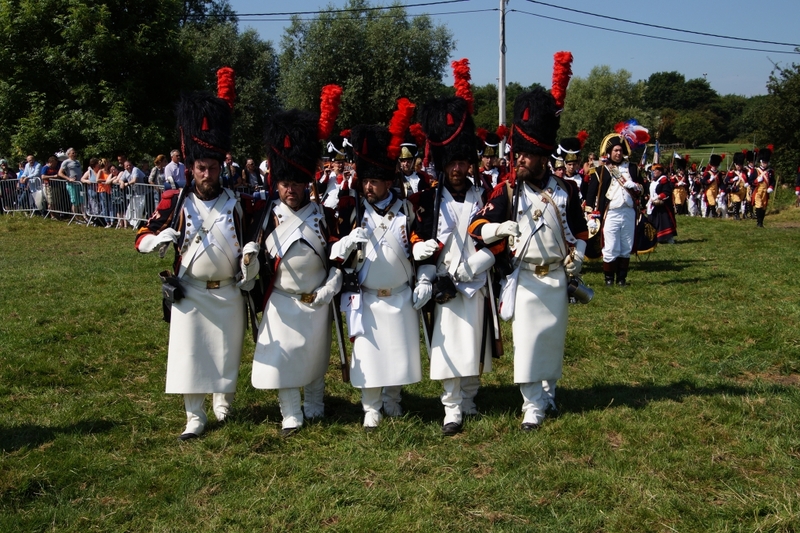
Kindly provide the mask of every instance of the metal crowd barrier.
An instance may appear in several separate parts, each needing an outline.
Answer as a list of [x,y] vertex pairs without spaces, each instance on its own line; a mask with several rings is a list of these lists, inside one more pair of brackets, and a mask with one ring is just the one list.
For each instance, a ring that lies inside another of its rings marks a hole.
[[25,213],[31,216],[38,212],[43,214],[46,210],[44,201],[41,178],[36,177],[24,180],[16,179],[10,179],[0,180],[0,203],[4,212],[11,213]]
[[139,183],[129,184],[84,183],[56,178],[48,178],[42,183],[42,178],[30,178],[26,184],[17,179],[9,180],[0,180],[0,206],[4,212],[13,213],[41,214],[42,216],[67,220],[69,224],[73,222],[100,225],[108,227],[135,227],[147,221],[156,208],[163,191],[163,186]]

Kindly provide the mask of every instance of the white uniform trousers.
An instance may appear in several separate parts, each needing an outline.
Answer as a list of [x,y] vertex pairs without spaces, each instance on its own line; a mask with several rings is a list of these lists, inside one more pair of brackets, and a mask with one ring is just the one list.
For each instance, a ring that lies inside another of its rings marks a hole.
[[550,403],[551,399],[549,394],[544,388],[544,381],[520,384],[520,390],[523,397],[523,403],[522,407],[523,415],[523,423],[534,424],[541,424],[544,420],[546,411]]
[[602,254],[604,262],[610,262],[618,258],[626,258],[630,257],[633,246],[636,221],[636,214],[634,208],[630,207],[624,207],[616,209],[609,209],[604,220],[603,229],[603,243]]
[[383,387],[362,388],[362,406],[365,413],[364,427],[376,427],[382,419],[381,411],[381,406],[387,416],[394,417],[402,415],[402,408],[400,404],[401,398],[401,386],[389,386]]
[[311,418],[322,417],[324,414],[324,404],[323,400],[324,388],[324,375],[303,387],[305,399],[301,404],[301,393],[300,388],[282,388],[278,390],[279,405],[282,417],[282,429],[297,428],[302,427],[305,413],[305,418]]
[[[187,424],[184,433],[191,433],[198,435],[203,434],[207,421],[207,417],[204,406],[206,394],[202,393],[196,394],[184,394],[184,400],[187,419]],[[227,416],[229,409],[234,397],[234,393],[213,393],[212,398],[213,410],[217,419],[222,422]]]
[[444,391],[441,397],[441,400],[445,410],[445,416],[443,425],[450,423],[462,424],[464,415],[472,415],[477,414],[474,398],[477,393],[480,383],[480,376],[462,377],[450,378],[442,380]]

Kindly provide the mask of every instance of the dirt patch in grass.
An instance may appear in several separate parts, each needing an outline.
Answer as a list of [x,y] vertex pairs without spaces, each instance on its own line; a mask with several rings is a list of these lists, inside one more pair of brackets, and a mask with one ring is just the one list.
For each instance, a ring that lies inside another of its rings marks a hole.
[[758,379],[775,385],[800,387],[800,374],[782,374],[772,371],[758,373],[746,372],[737,381],[750,383]]

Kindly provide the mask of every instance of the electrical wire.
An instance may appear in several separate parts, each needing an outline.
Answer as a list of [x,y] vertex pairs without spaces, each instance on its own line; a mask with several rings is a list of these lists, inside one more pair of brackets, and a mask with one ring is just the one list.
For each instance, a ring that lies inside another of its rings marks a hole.
[[527,2],[567,11],[600,18],[659,29],[667,31],[672,31],[710,37],[751,42],[762,44],[770,44],[783,46],[800,47],[800,44],[777,42],[745,38],[743,37],[734,37],[727,35],[723,35],[700,32],[676,28],[671,28],[653,24],[629,20],[611,16],[594,13],[547,3],[536,0],[526,0]]
[[719,48],[749,51],[783,54],[800,54],[798,51],[775,50],[767,50],[763,49],[742,47],[727,45],[700,42],[650,35],[603,27],[552,17],[515,9],[507,11],[510,12],[516,12],[536,17],[572,25],[611,32],[659,40]]
[[[486,8],[488,9],[468,10],[433,13],[425,13],[424,16],[452,15],[477,13],[499,11],[499,8]],[[253,19],[245,18],[237,18],[237,22],[290,22],[294,20],[291,18],[275,19],[251,18]],[[318,17],[311,17],[307,18],[301,18],[300,21],[313,21],[318,20]],[[394,18],[394,15],[375,15],[375,18]],[[421,16],[419,15],[411,15],[414,16]]]

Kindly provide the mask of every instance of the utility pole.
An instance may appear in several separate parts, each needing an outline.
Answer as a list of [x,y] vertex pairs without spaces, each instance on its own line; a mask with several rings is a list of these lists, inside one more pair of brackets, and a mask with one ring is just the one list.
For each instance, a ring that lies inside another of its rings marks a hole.
[[[505,7],[507,0],[500,0],[500,27],[499,66],[498,93],[498,102],[499,116],[498,125],[504,125],[506,121],[506,86],[505,57],[506,53],[505,30]],[[505,140],[500,145],[500,154],[498,154],[501,158],[505,156]]]

